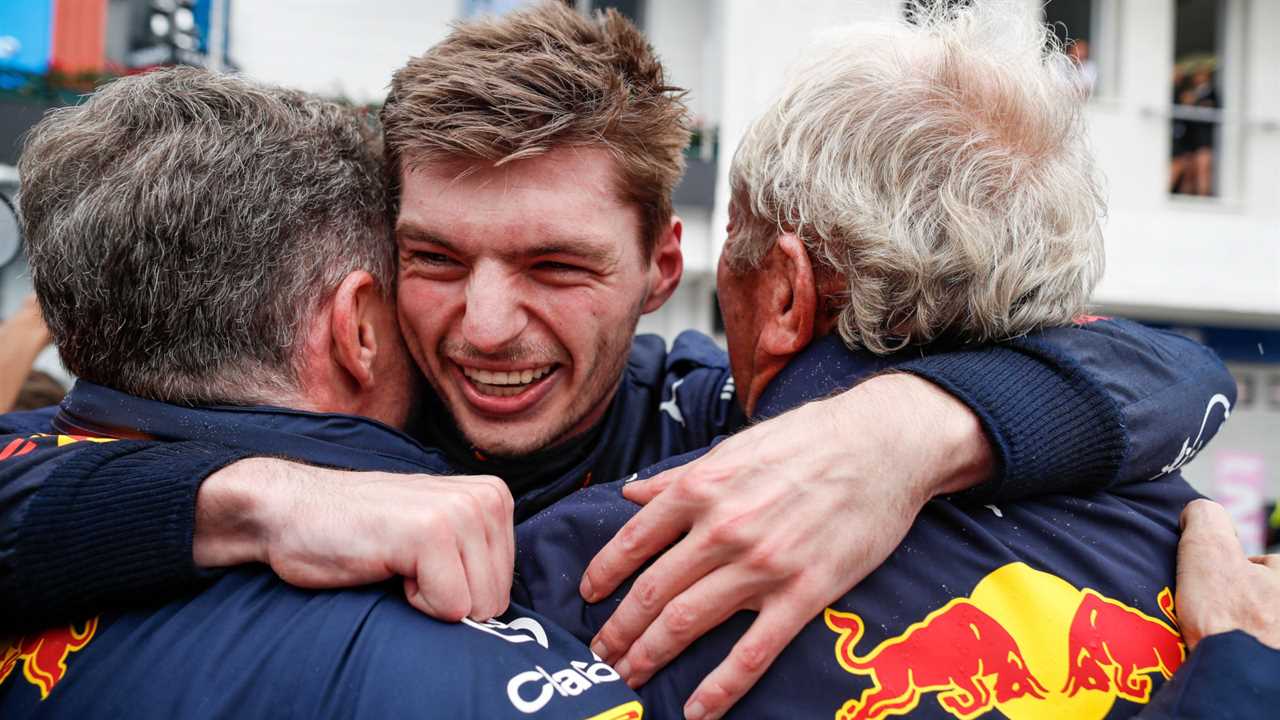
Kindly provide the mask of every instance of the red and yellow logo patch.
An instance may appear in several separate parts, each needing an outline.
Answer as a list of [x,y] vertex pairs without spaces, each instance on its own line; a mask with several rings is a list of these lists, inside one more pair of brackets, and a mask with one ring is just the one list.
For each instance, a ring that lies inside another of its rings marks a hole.
[[967,597],[955,598],[906,629],[902,634],[858,653],[865,624],[857,614],[826,609],[825,624],[836,634],[835,653],[838,664],[849,673],[869,677],[874,684],[835,712],[836,720],[871,720],[907,714],[924,702],[937,702],[949,715],[965,720],[996,710],[1009,719],[1103,718],[1118,698],[1137,703],[1149,702],[1155,674],[1168,680],[1187,655],[1174,619],[1172,593],[1166,588],[1155,598],[1166,619],[1158,619],[1088,588],[1079,589],[1062,579],[1014,562],[987,575]]
[[68,656],[86,647],[92,639],[98,627],[98,617],[81,624],[55,628],[21,638],[10,643],[0,655],[0,683],[4,683],[19,663],[23,664],[23,676],[40,690],[42,700],[48,697],[53,688],[62,680],[66,673]]
[[108,438],[74,435],[60,435],[37,434],[26,437],[20,437],[10,440],[0,451],[0,461],[23,456],[28,454],[41,447],[61,447],[82,441],[99,443],[112,442],[115,438]]

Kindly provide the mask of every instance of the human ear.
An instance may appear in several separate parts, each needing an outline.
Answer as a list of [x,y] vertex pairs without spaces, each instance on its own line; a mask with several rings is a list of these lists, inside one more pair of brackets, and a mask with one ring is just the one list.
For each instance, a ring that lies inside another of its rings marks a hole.
[[813,339],[818,300],[814,271],[807,249],[802,240],[793,233],[784,233],[779,235],[769,252],[761,278],[765,285],[758,294],[764,304],[762,325],[758,343],[760,351],[778,357],[790,357],[806,347]]
[[648,286],[645,301],[642,307],[642,313],[649,313],[658,309],[668,300],[675,290],[682,276],[683,268],[683,257],[681,248],[682,224],[680,218],[673,215],[670,222],[657,239],[648,260]]
[[386,323],[379,323],[377,314],[385,311],[386,300],[382,298],[376,283],[367,271],[360,270],[348,274],[336,289],[330,312],[332,351],[334,362],[346,372],[360,388],[370,388],[374,382],[374,365],[381,343],[387,340],[379,335]]

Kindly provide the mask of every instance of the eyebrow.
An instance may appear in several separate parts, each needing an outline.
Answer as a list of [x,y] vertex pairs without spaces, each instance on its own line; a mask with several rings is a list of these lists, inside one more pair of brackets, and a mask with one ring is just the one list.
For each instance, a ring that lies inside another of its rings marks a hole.
[[408,223],[398,223],[395,228],[394,233],[397,238],[404,238],[413,241],[430,243],[440,245],[451,251],[456,252],[456,248],[447,241],[428,230],[419,226]]
[[607,263],[612,261],[614,254],[607,248],[582,240],[570,238],[536,245],[518,254],[528,257],[549,256],[566,256],[578,258],[593,263]]
[[[581,238],[567,238],[541,243],[528,248],[501,253],[504,257],[529,258],[544,256],[567,256],[581,259],[590,263],[604,264],[613,262],[614,254],[611,249]],[[467,255],[455,245],[439,235],[419,226],[405,223],[397,225],[395,232],[397,236],[413,241],[434,244],[449,252],[458,255]]]

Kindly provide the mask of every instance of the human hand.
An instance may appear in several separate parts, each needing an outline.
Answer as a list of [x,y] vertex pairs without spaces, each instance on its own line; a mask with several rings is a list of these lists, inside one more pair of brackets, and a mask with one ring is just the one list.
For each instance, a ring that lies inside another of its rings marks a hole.
[[697,461],[625,487],[624,496],[645,506],[590,563],[580,591],[592,603],[608,595],[650,558],[675,543],[646,569],[594,640],[591,649],[614,665],[632,688],[640,686],[698,638],[743,608],[760,613],[724,662],[705,678],[684,706],[689,720],[719,717],[743,696],[808,621],[882,563],[901,541],[921,507],[934,495],[974,484],[989,472],[992,454],[976,418],[961,403],[928,382],[910,375],[890,374],[871,379],[841,396],[810,404],[732,436]]
[[1248,633],[1264,644],[1280,650],[1280,555],[1267,555],[1250,558],[1246,557],[1228,515],[1221,505],[1207,500],[1197,499],[1188,504],[1181,514],[1182,536],[1178,545],[1176,615],[1181,632],[1189,651],[1205,637],[1238,629]]
[[234,463],[205,479],[197,497],[197,519],[193,550],[197,566],[216,567],[252,562],[266,562],[284,581],[305,588],[347,587],[403,576],[406,599],[420,611],[442,620],[488,619],[504,612],[509,603],[514,561],[513,500],[504,482],[490,476],[436,476],[329,470],[268,458],[252,458]]

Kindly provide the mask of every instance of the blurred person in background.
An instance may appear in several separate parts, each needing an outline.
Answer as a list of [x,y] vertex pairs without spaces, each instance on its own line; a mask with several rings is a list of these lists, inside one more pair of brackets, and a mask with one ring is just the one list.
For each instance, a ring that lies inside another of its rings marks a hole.
[[1075,39],[1068,42],[1066,46],[1066,52],[1068,56],[1076,66],[1086,99],[1092,95],[1097,84],[1098,74],[1096,63],[1090,58],[1090,44],[1088,40],[1082,39]]
[[[1183,181],[1189,172],[1189,168],[1192,163],[1192,155],[1190,151],[1187,120],[1176,116],[1172,119],[1171,130],[1170,193],[1180,193]],[[1171,82],[1173,107],[1180,105],[1187,78],[1184,63],[1174,63]]]
[[[1178,168],[1181,172],[1176,184],[1177,192],[1208,197],[1214,195],[1214,157],[1216,123],[1196,116],[1184,120],[1185,130],[1178,143],[1178,128],[1175,124],[1175,151],[1180,159]],[[1181,85],[1175,85],[1178,105],[1187,108],[1212,110],[1220,107],[1214,77],[1214,60],[1210,58],[1187,63],[1187,74]]]
[[[17,311],[0,323],[0,411],[32,409],[26,402],[19,404],[24,391],[34,376],[33,366],[37,357],[51,342],[49,331],[44,321],[35,294],[26,297]],[[60,393],[51,401],[35,407],[54,404],[62,398]],[[40,397],[49,397],[49,392]]]

